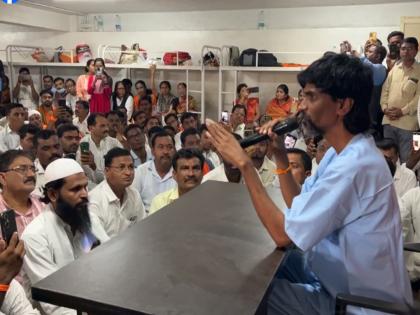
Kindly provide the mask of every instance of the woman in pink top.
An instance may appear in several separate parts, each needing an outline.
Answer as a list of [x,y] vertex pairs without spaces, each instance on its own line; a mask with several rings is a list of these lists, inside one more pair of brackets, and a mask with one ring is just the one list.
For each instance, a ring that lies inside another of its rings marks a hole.
[[92,84],[88,84],[88,92],[91,96],[90,103],[90,113],[108,113],[111,109],[111,104],[110,99],[112,92],[112,79],[105,70],[105,61],[101,58],[97,58],[94,63],[95,69],[95,73]]
[[20,237],[27,225],[44,210],[44,205],[36,196],[31,194],[35,188],[36,171],[33,160],[29,154],[20,150],[10,150],[0,155],[0,182],[2,189],[0,196],[0,213],[10,209],[14,210],[16,218],[18,236]]
[[76,83],[77,97],[80,101],[81,100],[89,101],[91,96],[88,92],[88,87],[92,84],[95,73],[94,59],[90,59],[89,61],[88,59],[85,69],[85,74],[79,76]]

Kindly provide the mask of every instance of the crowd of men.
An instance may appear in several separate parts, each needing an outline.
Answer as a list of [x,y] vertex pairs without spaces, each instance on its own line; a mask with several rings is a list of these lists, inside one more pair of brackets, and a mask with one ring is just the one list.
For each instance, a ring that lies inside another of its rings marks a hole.
[[[44,278],[98,246],[123,232],[134,224],[162,209],[206,181],[211,180],[243,184],[249,180],[247,173],[232,161],[215,142],[208,125],[202,123],[196,113],[184,112],[180,115],[172,112],[164,116],[155,115],[152,111],[134,111],[130,120],[125,111],[119,109],[105,113],[90,112],[89,102],[77,99],[73,90],[75,82],[45,76],[43,92],[38,96],[28,72],[23,71],[19,81],[20,91],[14,90],[13,95],[23,94],[38,104],[11,102],[5,106],[5,116],[0,122],[0,213],[12,209],[16,218],[17,232],[8,243],[0,240],[0,291],[1,313],[11,314],[77,314],[72,310],[33,301],[30,292],[31,285]],[[416,173],[420,167],[420,150],[414,151],[412,144],[413,132],[419,129],[418,111],[420,90],[420,66],[415,60],[418,50],[418,41],[412,37],[405,38],[401,32],[393,32],[388,37],[389,50],[399,54],[389,54],[379,41],[366,43],[364,56],[356,56],[372,74],[373,93],[369,105],[369,115],[360,119],[368,120],[369,133],[374,135],[377,146],[388,163],[382,174],[391,174],[399,204],[404,242],[419,241],[420,190]],[[324,155],[330,159],[334,149],[327,139],[318,137],[306,137],[304,132],[297,131],[294,135],[297,139],[294,148],[288,148],[285,154],[291,179],[296,187],[304,186],[306,178],[316,178],[318,171],[325,172]],[[285,183],[278,171],[279,156],[273,143],[267,140],[248,148],[246,154],[250,160],[257,179],[264,188],[272,187],[284,189]],[[237,142],[243,138],[246,125],[247,105],[233,105],[229,121],[221,124],[223,130]],[[406,267],[414,290],[420,289],[420,256],[411,254],[406,256]],[[290,195],[283,193],[283,203],[278,208],[291,208]],[[350,129],[361,121],[344,120],[345,126]],[[347,44],[343,54],[358,55]],[[303,100],[316,97],[309,92],[303,92]],[[59,99],[67,99],[67,106],[59,105]],[[358,168],[357,161],[352,161],[354,168]],[[387,56],[387,67],[382,65]]]

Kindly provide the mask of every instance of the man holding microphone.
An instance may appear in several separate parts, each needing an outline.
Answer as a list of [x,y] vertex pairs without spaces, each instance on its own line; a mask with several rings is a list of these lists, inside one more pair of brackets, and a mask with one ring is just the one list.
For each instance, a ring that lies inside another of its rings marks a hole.
[[[369,127],[368,105],[372,89],[372,72],[356,58],[329,52],[298,75],[298,80],[303,89],[304,98],[301,106],[304,117],[305,128],[320,133],[332,146],[325,155],[315,175],[307,179],[301,188],[293,179],[282,137],[278,137],[272,130],[278,120],[274,120],[260,128],[260,133],[269,135],[271,139],[282,193],[289,209],[279,209],[269,196],[261,183],[250,159],[230,133],[214,122],[208,121],[208,135],[221,156],[240,169],[259,217],[278,247],[285,247],[293,243],[301,250],[292,249],[287,251],[282,265],[270,288],[267,301],[267,314],[334,314],[335,298],[338,293],[347,293],[402,303],[412,304],[411,291],[408,276],[404,265],[400,215],[391,175],[384,171],[387,167],[385,160],[376,148],[372,137],[365,134]],[[368,310],[353,309],[351,314],[369,314]]]

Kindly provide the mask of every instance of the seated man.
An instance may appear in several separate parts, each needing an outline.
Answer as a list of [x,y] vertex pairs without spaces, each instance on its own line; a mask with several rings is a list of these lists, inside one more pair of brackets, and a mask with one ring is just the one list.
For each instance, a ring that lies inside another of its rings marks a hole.
[[[193,128],[191,128],[184,130],[181,134],[181,144],[183,149],[192,149],[197,150],[201,153],[201,137],[197,129]],[[205,160],[203,170],[203,175],[207,174],[210,170],[214,169],[214,165],[208,160]]]
[[174,129],[177,134],[179,130],[179,125],[180,125],[177,114],[172,113],[168,113],[164,118],[165,125],[170,126]]
[[207,128],[205,124],[202,124],[198,130],[200,134],[201,140],[201,147],[203,156],[212,163],[214,167],[217,167],[222,163],[220,158],[214,150],[214,148],[210,140],[206,137],[205,136],[205,131],[207,131]]
[[46,167],[52,162],[57,159],[61,158],[63,154],[57,135],[55,131],[46,129],[41,131],[35,135],[34,140],[34,148],[36,153],[35,166],[37,174],[36,175],[36,188],[34,192],[37,196],[42,196],[43,192],[43,185],[45,184],[45,180],[44,176]]
[[181,120],[181,124],[182,128],[174,137],[176,146],[176,150],[178,150],[182,148],[181,137],[182,131],[185,130],[192,128],[198,128],[198,116],[195,114],[190,112],[186,112],[184,113],[183,113],[180,120]]
[[[87,190],[88,180],[81,167],[75,160],[60,158],[49,164],[45,171],[44,201],[47,205],[46,209],[26,227],[21,239],[25,242],[26,255],[24,259],[24,284],[28,294],[32,285],[48,276],[88,252],[94,247],[109,239],[102,227],[98,224],[96,220],[92,220],[88,210],[88,195]],[[76,311],[44,303],[39,303],[44,314],[76,314]]]
[[199,151],[192,149],[180,149],[175,155],[172,161],[173,173],[173,177],[177,183],[177,187],[173,188],[154,197],[151,203],[149,214],[151,214],[170,204],[181,196],[187,193],[196,187],[201,183],[203,177],[204,157]]
[[131,154],[132,158],[133,158],[135,167],[137,167],[142,164],[148,161],[153,159],[152,155],[150,151],[146,149],[146,138],[144,133],[141,129],[137,124],[132,124],[127,127],[124,132],[124,135],[127,140]]
[[273,185],[274,181],[275,181],[276,177],[275,173],[276,167],[275,163],[270,160],[267,156],[268,148],[268,141],[262,141],[249,148],[249,153],[255,168],[256,168],[263,184],[266,187]]
[[76,160],[76,154],[78,150],[80,141],[80,134],[78,128],[72,124],[67,123],[62,125],[57,129],[57,133],[63,152],[63,157],[71,158]]
[[2,266],[0,273],[0,282],[6,291],[0,290],[0,314],[9,315],[40,315],[39,311],[33,308],[26,296],[25,292],[20,284],[14,279],[20,271],[22,266],[25,250],[23,241],[19,241],[18,237],[15,232],[8,245],[2,240],[0,242],[0,266]]
[[35,136],[40,130],[37,126],[30,124],[25,124],[19,129],[20,145],[18,149],[22,150],[35,156],[35,153],[33,140]]
[[377,147],[381,150],[381,152],[393,162],[396,167],[396,171],[394,177],[394,183],[397,194],[400,198],[407,192],[411,189],[417,186],[417,179],[415,173],[411,170],[407,168],[405,163],[401,164],[399,158],[399,153],[398,146],[393,139],[389,138],[385,138],[376,142]]
[[142,199],[147,213],[149,213],[149,211],[152,199],[157,195],[170,189],[176,187],[176,183],[173,177],[172,159],[176,152],[174,139],[164,131],[160,131],[153,136],[151,140],[152,148],[152,152],[154,159],[143,164],[138,167],[135,172],[135,178],[133,183],[133,187],[138,190]]
[[10,150],[0,155],[0,184],[2,191],[0,194],[0,213],[9,209],[13,209],[15,213],[17,229],[20,238],[26,226],[42,212],[44,206],[37,196],[31,195],[35,188],[36,180],[36,170],[34,165],[33,158],[29,153],[19,150]]
[[83,136],[89,133],[88,125],[87,124],[87,120],[89,116],[89,102],[80,100],[82,101],[76,101],[75,114],[76,117],[73,120],[73,124],[78,127],[78,128],[82,135]]
[[100,223],[109,237],[114,237],[136,222],[139,221],[145,217],[144,207],[138,191],[131,186],[134,179],[134,163],[129,151],[117,147],[110,150],[104,157],[105,163],[105,179],[91,191],[89,193],[89,209],[91,213],[96,215]]
[[90,152],[81,152],[80,147],[77,152],[77,159],[81,164],[88,178],[94,183],[99,184],[104,178],[104,155],[111,149],[115,147],[122,147],[121,143],[116,139],[112,138],[108,134],[109,129],[108,125],[108,121],[103,114],[96,113],[90,115],[87,121],[90,133],[83,137],[80,143],[87,143]]
[[126,140],[124,136],[123,132],[125,128],[122,122],[127,120],[126,119],[124,113],[123,113],[119,111],[111,111],[106,114],[107,121],[108,119],[109,133],[108,131],[109,136],[113,138],[118,140],[123,146],[126,144]]
[[20,142],[19,132],[20,128],[24,125],[25,117],[25,113],[24,106],[20,104],[9,104],[6,108],[7,125],[0,132],[0,153],[9,150],[18,149]]

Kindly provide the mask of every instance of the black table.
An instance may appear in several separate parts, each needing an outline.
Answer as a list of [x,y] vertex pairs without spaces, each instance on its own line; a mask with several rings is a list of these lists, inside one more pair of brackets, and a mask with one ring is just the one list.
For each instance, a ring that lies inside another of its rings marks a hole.
[[244,185],[215,182],[207,182],[163,209],[135,225],[120,235],[34,285],[32,291],[33,299],[96,314],[230,314],[254,314],[283,256],[283,252],[278,250],[258,218]]

